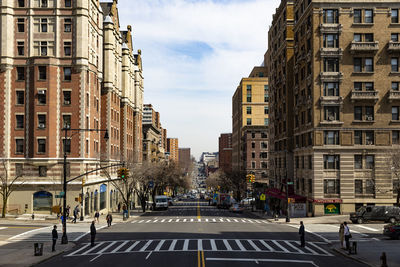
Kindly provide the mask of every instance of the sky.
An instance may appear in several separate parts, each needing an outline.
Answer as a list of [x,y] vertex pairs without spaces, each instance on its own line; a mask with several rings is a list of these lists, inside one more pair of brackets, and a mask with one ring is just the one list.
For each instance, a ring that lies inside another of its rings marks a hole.
[[144,103],[151,103],[156,111],[160,112],[162,127],[167,129],[167,136],[179,138],[179,147],[190,147],[192,155],[199,159],[202,152],[218,152],[218,135],[232,132],[232,97],[241,79],[248,76],[254,66],[261,66],[267,47],[267,34],[275,9],[279,6],[280,0],[119,0],[118,5],[121,30],[132,24],[134,51],[141,49],[144,79]]

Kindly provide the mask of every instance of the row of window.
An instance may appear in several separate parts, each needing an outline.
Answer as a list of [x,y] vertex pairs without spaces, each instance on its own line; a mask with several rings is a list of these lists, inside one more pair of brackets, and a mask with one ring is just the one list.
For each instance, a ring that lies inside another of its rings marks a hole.
[[[40,0],[37,2],[38,4],[37,8],[38,7],[46,8],[50,6],[49,5],[48,0]],[[17,7],[21,8],[26,7],[26,0],[17,0]],[[64,7],[72,7],[72,0],[64,0],[63,3],[64,3]]]
[[[34,31],[37,32],[45,33],[50,32],[54,32],[54,28],[53,27],[54,23],[53,20],[46,18],[35,18],[34,21]],[[72,32],[72,19],[70,18],[64,18],[64,33],[68,33]],[[25,18],[17,18],[17,32],[21,33],[25,32]]]
[[[354,121],[369,121],[373,122],[375,120],[374,115],[374,106],[354,106]],[[326,121],[338,121],[340,120],[339,115],[340,114],[339,110],[340,110],[339,106],[324,106],[324,118],[322,118]],[[392,121],[399,121],[400,119],[400,107],[398,106],[392,106],[391,109],[392,117]]]
[[[340,96],[339,87],[340,87],[339,82],[324,82],[323,85],[323,95],[326,96]],[[353,83],[353,90],[356,91],[375,91],[374,82],[369,82],[371,81],[365,82],[358,81]],[[394,81],[396,82],[391,82],[391,90],[395,91],[399,91],[400,87],[400,82],[398,81]]]
[[[259,158],[268,158],[268,153],[266,152],[260,152],[259,154]],[[256,158],[256,153],[254,152],[251,153],[251,157],[252,159]]]
[[[367,131],[356,130],[355,132],[354,130],[354,144],[357,145],[374,145],[375,141],[374,135],[374,131],[369,130]],[[324,144],[327,145],[340,145],[340,136],[339,131],[332,130],[330,131],[324,131]],[[400,140],[399,139],[400,135],[400,131],[398,130],[393,130],[392,133],[392,144],[400,144]]]
[[[374,72],[374,59],[371,57],[354,57],[353,60],[353,71],[356,73],[370,73]],[[323,71],[326,72],[340,72],[339,68],[340,64],[339,62],[339,58],[324,58],[323,61]],[[391,60],[391,72],[399,72],[399,57],[392,57]]]
[[[354,168],[357,169],[374,169],[375,165],[375,159],[374,155],[354,155]],[[338,155],[324,155],[323,158],[324,165],[324,169],[339,170],[340,168],[340,156]]]
[[[246,107],[246,114],[250,114],[248,115],[252,114],[252,107]],[[270,107],[266,106],[264,108],[264,114],[269,114],[269,108]]]
[[[353,23],[359,24],[360,23],[364,23],[369,24],[374,23],[374,10],[372,9],[354,9],[353,12]],[[339,10],[337,9],[324,9],[323,12],[323,23],[333,24],[334,23],[339,23]],[[391,9],[391,23],[399,23],[399,9]]]
[[[267,149],[268,147],[267,142],[260,142],[260,149]],[[256,145],[256,143],[254,142],[251,143],[251,148],[255,149]]]
[[[246,125],[250,125],[248,126],[252,125],[252,120],[251,118],[247,118],[246,121]],[[267,126],[269,125],[269,118],[264,118],[264,125]]]
[[[53,47],[52,42],[43,41],[37,42],[35,42],[34,48],[35,46],[36,55],[44,56],[53,55]],[[63,46],[64,56],[68,57],[72,56],[72,42],[67,41],[69,42],[63,42]],[[20,56],[25,56],[25,42],[23,41],[17,41],[17,55]],[[51,52],[48,51],[50,50]]]
[[[48,75],[48,71],[46,66],[38,66],[37,69],[38,80],[42,81],[47,80]],[[66,81],[71,81],[72,79],[72,68],[70,67],[63,67],[63,80]],[[16,67],[17,77],[17,81],[23,81],[25,80],[25,76],[26,68],[24,67]]]
[[[246,90],[246,101],[250,103],[252,102],[252,87],[251,85],[247,85]],[[269,95],[268,93],[269,87],[268,85],[264,85],[264,102],[267,103],[269,102]]]
[[[265,169],[269,168],[268,167],[268,163],[266,162],[260,162],[260,168]],[[251,162],[251,168],[253,169],[257,168],[256,166],[256,162]]]

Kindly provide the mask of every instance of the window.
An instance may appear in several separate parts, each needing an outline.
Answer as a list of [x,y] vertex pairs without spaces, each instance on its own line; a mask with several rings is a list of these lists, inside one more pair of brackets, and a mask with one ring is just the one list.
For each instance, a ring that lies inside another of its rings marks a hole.
[[72,53],[71,50],[72,45],[71,42],[64,42],[64,55],[67,56],[71,56]]
[[400,135],[400,131],[396,130],[393,130],[392,133],[392,144],[400,144],[399,141]]
[[25,7],[25,0],[18,0],[18,7]]
[[268,147],[267,142],[261,142],[260,145],[261,145],[261,149],[267,149]]
[[360,106],[355,106],[354,109],[354,120],[358,120],[361,121],[362,119],[362,107]]
[[255,143],[253,141],[251,144],[252,149],[253,148],[255,148]]
[[41,105],[45,105],[47,101],[46,94],[47,96],[47,91],[45,90],[38,90],[37,98],[38,100],[38,104]]
[[264,114],[269,114],[269,108],[270,107],[266,106],[264,108]]
[[362,155],[354,155],[354,169],[361,169],[363,168],[362,163]]
[[398,82],[392,82],[391,87],[391,89],[395,91],[399,91],[399,85],[400,83]]
[[65,0],[65,7],[72,7],[72,0]]
[[71,67],[65,67],[63,68],[64,74],[64,81],[71,81],[71,73],[72,75]]
[[65,128],[70,129],[71,127],[71,115],[63,115],[63,128]]
[[18,56],[24,56],[24,42],[17,42],[17,50]]
[[251,133],[251,137],[254,139],[256,136],[256,134],[255,133]]
[[374,143],[374,131],[366,131],[365,134],[366,145],[373,145]]
[[327,145],[339,145],[339,131],[324,131],[324,144]]
[[372,106],[366,106],[365,109],[365,119],[368,121],[373,121],[374,119],[374,107]]
[[40,44],[40,55],[43,56],[47,56],[48,49],[47,48],[47,41],[41,41]]
[[255,153],[253,152],[252,151],[251,156],[254,160],[255,156]]
[[14,174],[18,177],[22,176],[23,174],[23,165],[24,167],[23,163],[15,163],[15,167],[16,173]]
[[357,145],[362,145],[363,143],[362,135],[362,131],[354,131],[354,143]]
[[325,82],[324,85],[324,96],[339,96],[339,83],[337,82]]
[[246,110],[246,114],[252,114],[252,112],[251,107],[247,107]]
[[399,106],[392,106],[392,120],[397,120],[395,121],[399,120]]
[[41,21],[40,24],[40,31],[43,32],[47,32],[48,30],[48,22],[47,18],[43,18],[39,21]]
[[356,9],[354,10],[353,21],[355,23],[361,23],[362,21],[362,10],[360,9]]
[[340,180],[338,179],[325,179],[324,182],[324,194],[340,194]]
[[261,138],[267,138],[268,136],[266,132],[261,132]]
[[323,47],[326,48],[338,48],[339,46],[339,39],[338,34],[324,34],[323,39]]
[[22,81],[25,80],[25,68],[23,67],[16,67],[17,73],[17,79],[18,81]]
[[363,194],[363,183],[361,182],[364,182],[360,179],[355,179],[355,185],[354,183],[355,189],[355,194]]
[[392,9],[391,12],[391,23],[399,23],[399,9]]
[[374,91],[374,83],[372,82],[366,82],[365,85],[365,90],[368,91]]
[[37,139],[38,147],[38,153],[45,153],[46,151],[46,139]]
[[339,155],[324,155],[324,169],[340,169],[340,159]]
[[15,142],[16,147],[15,150],[16,154],[22,154],[24,151],[24,139],[15,139],[16,144]]
[[362,91],[362,82],[354,82],[354,90],[357,91]]
[[367,23],[373,23],[373,10],[371,9],[366,9],[364,15],[364,22]]
[[269,118],[264,118],[264,125],[267,126],[269,125]]
[[375,189],[374,182],[373,180],[369,179],[370,180],[366,180],[366,194],[374,194]]
[[64,32],[71,32],[72,28],[72,19],[70,18],[65,18],[64,21]]
[[328,121],[332,121],[339,120],[339,107],[337,106],[325,106],[324,109],[324,119]]
[[374,71],[373,64],[373,59],[371,58],[365,58],[365,72],[372,72]]
[[42,129],[46,128],[46,115],[44,114],[38,114],[38,128]]
[[324,72],[338,72],[339,70],[339,59],[337,58],[324,58]]
[[374,167],[374,155],[366,155],[365,159],[366,163],[366,169],[373,169]]
[[367,42],[374,42],[374,35],[371,33],[367,33],[365,34],[364,35],[364,41]]
[[65,151],[67,153],[71,153],[71,139],[63,139],[63,151]]
[[269,88],[269,86],[268,85],[264,85],[264,93],[268,92]]
[[16,115],[16,129],[23,129],[24,127],[24,115]]
[[48,7],[48,1],[46,0],[40,0],[40,7]]
[[362,59],[360,58],[355,58],[353,59],[354,67],[354,72],[361,72],[362,70]]
[[39,177],[46,177],[47,175],[47,167],[45,166],[39,166]]
[[251,85],[247,85],[247,102],[251,102],[252,101],[251,97],[252,99],[251,90]]
[[24,29],[25,27],[24,28],[25,23],[24,25],[25,21],[24,18],[18,18],[17,21],[17,28],[18,32],[22,32],[26,31]]
[[353,39],[354,42],[362,42],[362,34],[359,34],[355,33]]
[[71,103],[71,91],[68,91],[64,90],[63,93],[63,104],[66,105],[70,105]]
[[308,192],[311,193],[312,193],[313,190],[312,185],[312,179],[308,179],[307,182],[308,180]]
[[397,58],[391,58],[391,71],[394,72],[399,72],[399,61],[398,63],[399,59]]
[[19,105],[23,105],[25,101],[24,100],[24,91],[16,91],[16,104]]
[[247,125],[251,125],[251,118],[247,118],[247,122],[246,123]]
[[256,168],[256,163],[255,162],[251,162],[252,167],[250,168],[254,168],[252,169]]
[[323,22],[326,23],[339,23],[338,9],[326,9],[324,10],[323,11]]
[[399,34],[397,33],[392,33],[391,36],[391,41],[394,42],[398,42],[399,40]]
[[39,80],[46,80],[47,78],[47,73],[46,66],[40,66],[38,67],[39,75]]

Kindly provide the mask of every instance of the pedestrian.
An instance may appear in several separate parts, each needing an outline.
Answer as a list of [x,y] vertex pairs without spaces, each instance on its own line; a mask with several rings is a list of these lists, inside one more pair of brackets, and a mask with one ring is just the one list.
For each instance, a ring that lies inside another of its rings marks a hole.
[[95,216],[94,215],[95,219],[95,221],[96,219],[98,224],[99,222],[99,213],[96,209]]
[[303,222],[304,221],[300,221],[300,225],[299,232],[301,245],[299,246],[304,247],[305,247],[305,228]]
[[110,227],[112,223],[112,215],[109,213],[106,217],[108,227]]
[[345,224],[341,223],[339,229],[339,237],[341,248],[342,249],[344,249],[344,225]]
[[121,207],[121,202],[119,202],[118,205],[118,213],[120,213]]
[[77,217],[77,208],[75,208],[73,212],[74,219],[71,221],[74,223],[76,223]]
[[55,224],[52,231],[52,252],[56,251],[55,250],[55,247],[57,239],[58,239],[57,227]]
[[344,235],[346,246],[346,250],[350,251],[350,238],[352,238],[352,235],[351,235],[349,227],[347,226],[347,222],[342,223],[344,224]]
[[92,247],[96,244],[94,244],[96,233],[95,221],[93,219],[91,226],[90,227],[91,241],[91,245]]
[[66,219],[70,218],[69,217],[70,210],[70,206],[68,205],[66,209]]

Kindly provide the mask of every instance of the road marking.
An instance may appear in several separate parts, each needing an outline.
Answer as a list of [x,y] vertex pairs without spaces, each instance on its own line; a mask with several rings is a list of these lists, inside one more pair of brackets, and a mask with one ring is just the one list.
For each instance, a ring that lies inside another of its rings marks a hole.
[[235,240],[236,243],[241,251],[246,251],[246,250],[240,241],[241,240]]
[[50,229],[54,227],[52,226],[46,226],[48,227],[44,227],[36,229],[35,229],[19,234],[16,235],[9,238],[8,240],[12,240],[28,234],[42,230],[46,229]]
[[197,218],[200,219],[201,218],[200,209],[200,203],[201,202],[197,201]]
[[205,260],[204,255],[204,251],[201,251],[202,257],[202,267],[205,267]]
[[364,228],[364,229],[376,232],[377,232],[381,231],[379,230],[365,226],[359,225],[357,225],[357,227]]
[[157,219],[152,222],[154,223],[158,221],[159,220]]
[[198,222],[201,222],[201,219],[199,217]]
[[179,219],[176,219],[176,222],[179,222]]
[[223,242],[226,247],[228,251],[232,251],[232,249],[228,242],[228,240],[224,239]]
[[241,219],[242,222],[247,222],[243,219]]
[[325,253],[326,255],[331,256],[333,255],[331,254],[322,248],[316,245],[311,242],[309,242],[307,243],[313,246],[319,250]]
[[188,219],[183,219],[183,222],[186,222],[187,220]]
[[260,240],[261,245],[262,244],[271,252],[275,251],[272,247],[267,244],[264,240]]
[[301,254],[304,254],[304,252],[300,249],[297,247],[296,248],[293,244],[292,245],[290,241],[284,241],[285,243],[293,249],[297,251]]
[[247,240],[250,245],[257,251],[261,251],[262,250],[258,247],[256,245],[252,240]]
[[209,219],[205,219],[207,223],[209,220]]
[[[308,246],[307,245],[303,248],[309,251],[314,255],[318,255],[319,254]],[[300,241],[295,241],[297,245],[300,245]]]
[[152,220],[148,220],[148,221],[145,222],[148,223]]
[[217,249],[216,244],[214,239],[211,239],[210,241],[211,247],[213,251],[217,251]]
[[[89,231],[86,232],[80,235],[72,241],[76,242],[91,232]],[[107,225],[103,225],[105,226],[102,226],[96,229],[99,230],[100,230],[106,227],[107,227]]]
[[92,247],[88,250],[83,253],[82,254],[82,255],[86,255],[97,248],[103,244],[103,242],[99,243],[96,245]]
[[232,219],[236,222],[238,222],[238,220],[236,219]]
[[124,242],[112,251],[111,253],[115,253],[117,251],[129,242],[130,241],[124,241]]
[[0,230],[7,229],[9,227],[0,227]]
[[172,222],[172,219],[171,219],[167,222]]
[[202,241],[202,239],[198,239],[197,249],[199,250],[203,250]]
[[213,218],[213,222],[216,222],[215,218],[214,220]]
[[109,245],[102,249],[98,252],[96,253],[100,254],[107,250],[109,248],[113,246],[116,242],[117,241],[114,241],[109,244]]
[[272,240],[273,243],[277,246],[283,251],[286,252],[290,252],[288,250],[281,245],[275,240]]
[[190,240],[186,239],[184,241],[183,249],[181,250],[186,251],[188,250],[189,241]]
[[83,246],[79,249],[65,256],[72,256],[83,250],[89,246],[91,244],[87,244]]
[[141,223],[145,221],[146,220],[142,220],[138,221],[138,223]]
[[190,222],[193,222],[194,221],[193,217],[191,220],[190,218]]
[[137,241],[133,243],[130,247],[125,250],[125,252],[129,252],[140,242],[138,241]]
[[224,221],[223,218],[218,219],[222,222]]
[[139,251],[145,251],[150,244],[151,244],[153,240],[149,240]]
[[154,251],[159,251],[164,243],[165,241],[166,240],[161,240],[157,246]]
[[229,222],[232,222],[228,219],[225,219]]
[[166,219],[162,219],[161,222],[164,222],[165,220]]
[[297,260],[279,259],[258,259],[240,258],[206,258],[207,261],[235,261],[254,262],[272,262],[291,263],[304,263],[311,264],[315,267],[320,267],[312,261],[301,260]]
[[149,258],[153,251],[150,251],[150,252],[145,259],[147,260]]
[[103,255],[101,254],[98,255],[89,261],[91,262],[95,260],[101,256]]
[[177,242],[177,240],[173,240],[169,248],[169,251],[173,251],[175,246]]

